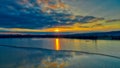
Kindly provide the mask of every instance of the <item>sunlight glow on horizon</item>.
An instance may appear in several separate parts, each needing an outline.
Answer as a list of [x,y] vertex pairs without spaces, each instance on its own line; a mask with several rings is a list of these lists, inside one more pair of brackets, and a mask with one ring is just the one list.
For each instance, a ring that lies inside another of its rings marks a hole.
[[83,24],[77,24],[79,23],[67,26],[60,26],[48,28],[40,29],[36,29],[22,28],[1,28],[0,26],[0,31],[2,32],[6,31],[4,32],[27,32],[25,33],[30,32],[53,32],[57,33],[66,32],[87,32],[102,31],[113,31],[120,30],[120,21],[119,20],[117,21],[113,21],[109,22],[109,23],[105,21],[101,21],[89,23]]
[[58,29],[53,30],[56,32],[60,32],[60,30]]

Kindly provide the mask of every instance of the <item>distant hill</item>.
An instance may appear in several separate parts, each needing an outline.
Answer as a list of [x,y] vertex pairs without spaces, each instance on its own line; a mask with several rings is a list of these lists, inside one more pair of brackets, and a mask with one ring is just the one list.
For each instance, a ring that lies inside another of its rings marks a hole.
[[83,33],[76,33],[72,34],[74,33],[64,34],[58,34],[60,33],[54,34],[36,34],[38,35],[34,34],[0,34],[0,38],[65,38],[78,39],[107,39],[112,40],[113,39],[120,40],[120,31],[114,31],[110,32],[97,32]]
[[89,39],[120,39],[120,31],[112,31],[110,32],[96,32],[84,33],[80,33],[67,35],[63,36],[66,38],[76,38]]

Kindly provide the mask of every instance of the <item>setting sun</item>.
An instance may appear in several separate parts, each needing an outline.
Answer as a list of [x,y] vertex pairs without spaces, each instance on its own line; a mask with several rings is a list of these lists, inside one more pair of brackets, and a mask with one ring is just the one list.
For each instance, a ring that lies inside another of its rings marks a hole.
[[57,32],[61,31],[58,29],[53,30],[56,32]]

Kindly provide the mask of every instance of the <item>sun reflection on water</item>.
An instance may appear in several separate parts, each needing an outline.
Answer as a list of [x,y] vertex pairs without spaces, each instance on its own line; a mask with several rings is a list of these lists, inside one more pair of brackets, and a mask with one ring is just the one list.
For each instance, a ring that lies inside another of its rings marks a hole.
[[60,40],[61,39],[57,38],[55,40],[55,50],[60,50]]

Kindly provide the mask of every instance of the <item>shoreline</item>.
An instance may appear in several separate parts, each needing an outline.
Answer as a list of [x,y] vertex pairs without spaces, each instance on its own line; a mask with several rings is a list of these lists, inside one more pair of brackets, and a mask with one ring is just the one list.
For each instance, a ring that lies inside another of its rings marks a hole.
[[103,36],[91,35],[93,36],[86,35],[82,35],[80,34],[78,35],[0,35],[0,39],[5,38],[63,38],[76,39],[88,39],[95,40],[99,39],[110,40],[120,40],[120,36],[105,36],[107,35]]
[[96,32],[86,33],[82,33],[68,34],[58,34],[60,33],[54,34],[49,34],[51,35],[47,34],[43,34],[45,35],[41,34],[0,34],[0,38],[64,38],[77,39],[88,39],[95,40],[99,39],[110,40],[120,40],[120,31],[114,31],[110,32]]

